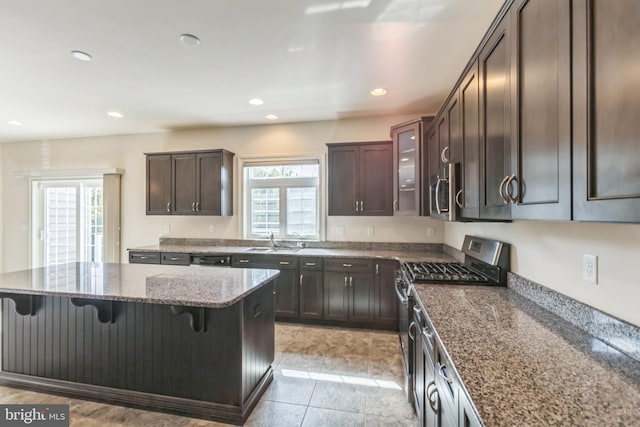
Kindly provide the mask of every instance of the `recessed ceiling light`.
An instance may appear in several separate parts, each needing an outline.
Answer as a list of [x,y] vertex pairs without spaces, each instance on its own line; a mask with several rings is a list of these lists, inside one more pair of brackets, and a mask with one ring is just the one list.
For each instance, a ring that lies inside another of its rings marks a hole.
[[371,91],[370,93],[375,96],[381,96],[387,94],[388,90],[384,88],[376,88],[372,90]]
[[81,61],[91,61],[93,57],[89,54],[85,52],[74,50],[72,50],[71,53],[73,57]]
[[119,112],[115,111],[111,111],[106,114],[110,116],[111,117],[118,118],[122,118],[123,116],[123,114]]
[[273,114],[269,114],[265,116],[266,119],[271,120],[277,120],[279,117],[277,115]]
[[192,34],[189,34],[185,33],[180,36],[180,40],[183,44],[191,46],[198,46],[200,43],[200,39],[196,36]]
[[7,122],[8,124],[16,126],[23,126],[23,123],[19,121],[15,120],[11,120]]
[[250,104],[256,106],[263,105],[264,103],[264,101],[262,99],[258,98],[253,98],[249,100],[249,102]]

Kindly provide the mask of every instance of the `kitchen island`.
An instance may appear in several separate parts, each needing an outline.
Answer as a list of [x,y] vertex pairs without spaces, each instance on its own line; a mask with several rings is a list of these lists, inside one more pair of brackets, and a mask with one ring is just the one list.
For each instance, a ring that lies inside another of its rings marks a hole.
[[0,383],[78,397],[190,415],[238,424],[246,419],[273,377],[274,340],[273,281],[279,274],[276,270],[246,269],[217,269],[119,264],[74,263],[0,274],[0,296],[2,300],[2,369]]

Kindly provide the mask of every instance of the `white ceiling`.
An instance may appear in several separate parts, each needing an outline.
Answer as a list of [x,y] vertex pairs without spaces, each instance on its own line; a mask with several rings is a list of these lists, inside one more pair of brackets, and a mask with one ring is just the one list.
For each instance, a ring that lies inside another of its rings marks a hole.
[[[278,114],[280,122],[310,121],[383,114],[416,114],[436,112],[504,1],[501,0],[107,0],[0,0],[0,141],[154,132],[191,127],[242,125],[272,123],[264,118],[267,113]],[[178,36],[190,32],[202,39],[199,47],[183,45]],[[92,62],[81,62],[69,55],[71,50],[88,51],[93,57]],[[387,96],[372,97],[369,90],[381,86],[389,89]],[[258,107],[247,104],[251,97],[261,97],[266,103]],[[105,114],[113,109],[126,115],[118,120]],[[9,125],[10,120],[22,122],[23,126]]]

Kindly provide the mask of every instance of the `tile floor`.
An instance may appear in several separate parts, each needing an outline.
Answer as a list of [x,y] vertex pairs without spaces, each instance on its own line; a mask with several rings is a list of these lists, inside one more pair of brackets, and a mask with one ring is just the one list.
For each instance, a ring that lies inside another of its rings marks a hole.
[[[402,390],[402,367],[397,336],[391,333],[285,324],[279,323],[276,327],[276,351],[274,365],[274,380],[244,426],[286,427],[291,426],[315,427],[330,426],[416,426],[416,418]],[[196,419],[85,401],[3,387],[0,387],[0,403],[69,403],[71,407],[71,426],[101,426],[105,427],[128,426],[228,426],[223,424]]]

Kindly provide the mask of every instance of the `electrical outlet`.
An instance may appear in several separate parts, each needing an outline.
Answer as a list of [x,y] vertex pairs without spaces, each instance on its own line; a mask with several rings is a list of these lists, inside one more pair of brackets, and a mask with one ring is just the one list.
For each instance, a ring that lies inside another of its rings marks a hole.
[[343,226],[337,226],[332,228],[334,229],[332,230],[334,235],[343,236],[344,236],[345,232],[345,227]]
[[170,233],[171,231],[171,224],[164,224],[164,233]]
[[598,273],[597,256],[595,255],[583,254],[583,280],[596,284],[598,283]]
[[367,231],[367,236],[374,236],[374,228],[373,226],[369,226],[368,228],[367,226],[366,233]]

